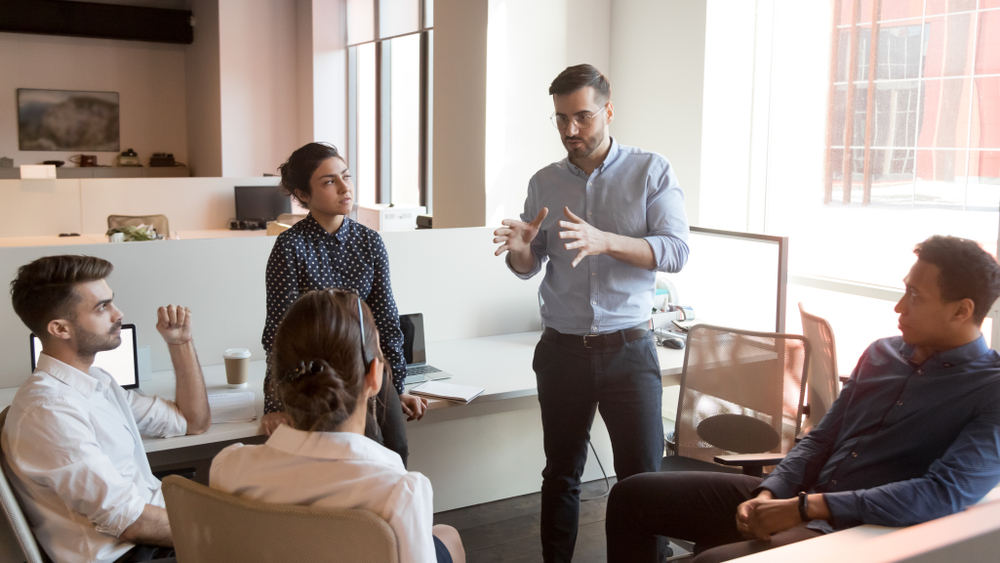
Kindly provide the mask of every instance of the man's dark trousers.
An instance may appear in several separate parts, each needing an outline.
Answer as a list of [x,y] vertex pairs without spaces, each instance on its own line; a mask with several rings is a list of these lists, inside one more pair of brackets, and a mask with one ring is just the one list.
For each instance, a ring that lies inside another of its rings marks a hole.
[[662,389],[659,366],[652,334],[626,343],[624,335],[616,342],[605,342],[599,347],[586,347],[583,337],[568,337],[548,329],[543,334],[535,352],[533,366],[536,376],[543,429],[546,466],[543,472],[541,526],[543,557],[546,562],[569,562],[572,558],[578,529],[580,484],[586,460],[590,428],[598,407],[609,433],[613,449],[615,470],[619,480],[638,473],[658,471],[663,456]]

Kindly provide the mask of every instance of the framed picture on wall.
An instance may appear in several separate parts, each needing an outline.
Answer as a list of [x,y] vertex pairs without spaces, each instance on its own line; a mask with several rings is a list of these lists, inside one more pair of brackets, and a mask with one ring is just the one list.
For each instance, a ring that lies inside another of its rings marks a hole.
[[31,89],[17,89],[19,150],[26,151],[75,151],[116,152],[120,150],[119,94],[115,92],[97,92]]

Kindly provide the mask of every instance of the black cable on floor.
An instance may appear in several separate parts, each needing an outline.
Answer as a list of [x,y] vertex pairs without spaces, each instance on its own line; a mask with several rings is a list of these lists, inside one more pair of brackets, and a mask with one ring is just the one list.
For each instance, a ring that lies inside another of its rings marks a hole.
[[609,479],[604,469],[596,450],[590,441],[588,439],[588,443],[598,463],[605,480],[606,486],[606,491],[602,494],[595,497],[583,498],[581,497],[580,501],[587,501],[596,500],[607,497],[609,495],[611,487]]

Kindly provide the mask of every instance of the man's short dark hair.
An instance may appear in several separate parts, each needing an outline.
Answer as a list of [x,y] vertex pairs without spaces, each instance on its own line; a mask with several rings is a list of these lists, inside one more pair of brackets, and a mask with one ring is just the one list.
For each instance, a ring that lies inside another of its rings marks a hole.
[[957,237],[934,235],[915,247],[914,252],[920,260],[938,267],[940,271],[938,283],[943,302],[948,303],[968,298],[974,302],[973,319],[980,325],[1000,294],[1000,265],[995,258],[984,250],[974,241]]
[[568,67],[557,76],[550,85],[549,95],[566,95],[586,87],[593,87],[600,103],[606,103],[611,97],[611,89],[609,80],[596,68],[588,63]]
[[38,336],[44,338],[47,332],[48,323],[56,319],[64,318],[70,320],[75,320],[75,306],[80,297],[74,289],[75,285],[105,279],[111,274],[113,267],[110,262],[96,257],[73,255],[61,255],[40,258],[19,268],[16,277],[10,284],[13,308],[24,324]]

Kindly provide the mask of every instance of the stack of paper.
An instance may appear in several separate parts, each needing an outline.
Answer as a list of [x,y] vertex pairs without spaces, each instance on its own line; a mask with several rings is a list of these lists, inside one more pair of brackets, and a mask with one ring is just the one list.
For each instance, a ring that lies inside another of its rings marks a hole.
[[413,394],[465,403],[468,403],[485,391],[483,387],[478,387],[448,383],[441,381],[428,381],[410,389],[409,393]]
[[237,422],[247,422],[255,420],[257,416],[254,403],[255,397],[253,392],[237,392],[231,393],[209,394],[208,401],[212,418],[212,423]]

